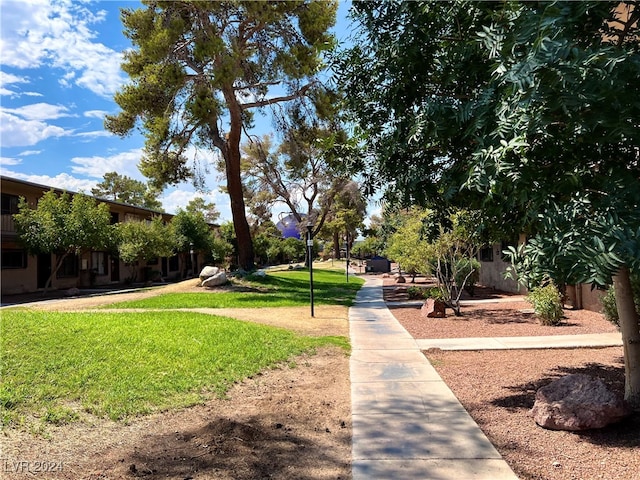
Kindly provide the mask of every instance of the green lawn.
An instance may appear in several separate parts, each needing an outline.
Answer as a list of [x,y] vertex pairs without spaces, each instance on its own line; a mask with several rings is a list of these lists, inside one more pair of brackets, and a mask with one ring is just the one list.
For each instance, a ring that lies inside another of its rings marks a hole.
[[[248,285],[261,290],[253,292],[213,292],[204,290],[200,293],[169,293],[135,301],[115,303],[104,308],[144,308],[155,309],[178,308],[246,308],[300,306],[309,305],[309,273],[307,269],[301,271],[283,271],[273,272],[262,278],[254,276],[249,277]],[[361,278],[351,276],[348,283],[344,273],[328,270],[314,269],[314,303],[320,305],[352,305],[355,295],[364,282]]]
[[[159,410],[195,404],[212,394],[223,395],[233,383],[317,346],[336,343],[348,349],[348,341],[343,338],[314,338],[302,337],[286,330],[215,316],[183,312],[79,313],[44,312],[21,309],[6,309],[1,316],[2,382],[0,388],[0,404],[3,425],[32,425],[35,418],[51,423],[66,423],[77,419],[79,411],[83,410],[102,417],[122,419]],[[291,283],[297,286],[298,275],[292,275],[275,282],[281,289]]]

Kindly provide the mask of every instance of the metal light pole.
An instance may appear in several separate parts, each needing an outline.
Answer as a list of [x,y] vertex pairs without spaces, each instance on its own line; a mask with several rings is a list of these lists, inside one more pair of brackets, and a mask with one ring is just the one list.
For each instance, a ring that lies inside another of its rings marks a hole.
[[346,237],[346,281],[348,284],[349,280],[349,266],[350,262],[349,243],[349,232],[347,232]]
[[192,275],[193,277],[197,276],[196,272],[195,257],[194,245],[191,241],[190,246],[190,252],[191,265]]
[[307,230],[307,254],[309,265],[310,291],[310,297],[311,317],[314,317],[314,299],[313,276],[313,239],[312,235],[313,223],[310,222],[306,224]]

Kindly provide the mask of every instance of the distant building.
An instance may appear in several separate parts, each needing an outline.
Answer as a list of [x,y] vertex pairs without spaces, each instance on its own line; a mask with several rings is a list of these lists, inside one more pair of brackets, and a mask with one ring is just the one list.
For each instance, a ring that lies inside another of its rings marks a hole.
[[[20,244],[12,215],[18,212],[19,197],[24,197],[31,206],[36,207],[39,197],[53,188],[0,175],[1,207],[1,222],[0,226],[1,240],[1,295],[8,295],[35,292],[44,288],[55,264],[55,254],[28,255],[24,247]],[[69,256],[52,280],[51,289],[84,288],[88,287],[121,284],[132,280],[132,267],[123,263],[115,254],[103,251],[91,251],[81,255]],[[201,258],[195,258],[196,265],[192,266],[190,253],[185,251],[182,255],[159,258],[144,264],[140,261],[133,269],[136,280],[141,282],[151,280],[159,277],[166,280],[177,280],[182,278],[187,270],[197,271]],[[170,221],[173,215],[148,209],[100,199],[99,201],[108,205],[111,212],[112,223],[140,220],[148,220],[159,215],[166,221]],[[64,193],[62,189],[52,189],[57,193]]]

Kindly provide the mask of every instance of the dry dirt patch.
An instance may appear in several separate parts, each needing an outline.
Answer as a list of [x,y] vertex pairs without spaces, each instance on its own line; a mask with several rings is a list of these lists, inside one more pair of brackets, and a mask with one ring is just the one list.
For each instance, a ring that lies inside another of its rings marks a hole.
[[[316,355],[305,355],[297,358],[295,368],[284,366],[264,372],[233,387],[225,400],[214,399],[203,405],[139,418],[126,425],[99,419],[89,419],[85,422],[51,429],[49,438],[35,437],[29,433],[12,430],[5,431],[2,439],[3,479],[46,478],[77,480],[82,479],[96,480],[142,478],[249,480],[265,478],[292,479],[351,479],[350,465],[351,439],[349,368],[348,357],[342,349],[321,349]],[[35,466],[37,462],[52,462],[63,467],[51,473],[25,472],[21,465]]]

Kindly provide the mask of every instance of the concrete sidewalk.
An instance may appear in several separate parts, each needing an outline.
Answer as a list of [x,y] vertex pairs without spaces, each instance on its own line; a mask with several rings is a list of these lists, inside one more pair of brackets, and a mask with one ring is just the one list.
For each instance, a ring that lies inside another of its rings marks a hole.
[[353,437],[352,444],[353,480],[391,479],[514,480],[516,476],[421,352],[421,347],[396,320],[386,306],[382,297],[382,279],[368,278],[366,283],[359,292],[354,306],[350,308],[349,315],[352,352],[350,363],[351,381]]
[[416,340],[420,350],[426,350],[430,348],[439,348],[443,350],[485,350],[508,349],[529,349],[552,348],[600,348],[614,346],[622,346],[621,334],[617,332],[610,333],[565,335],[541,336],[507,337],[450,338],[442,339],[420,339]]

